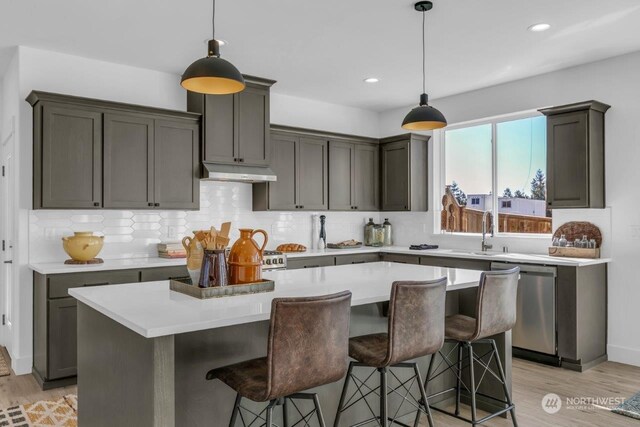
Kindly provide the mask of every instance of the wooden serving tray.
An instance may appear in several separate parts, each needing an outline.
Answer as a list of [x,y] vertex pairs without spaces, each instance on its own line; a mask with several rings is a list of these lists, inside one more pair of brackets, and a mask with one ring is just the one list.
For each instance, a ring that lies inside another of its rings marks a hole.
[[586,248],[564,247],[559,247],[555,246],[548,248],[548,252],[550,256],[561,257],[586,258],[595,259],[600,257],[600,248]]
[[332,249],[356,249],[362,247],[362,245],[361,243],[356,245],[340,245],[333,243],[328,243],[327,246],[327,248]]
[[203,299],[216,298],[257,293],[274,291],[275,287],[275,283],[270,280],[263,280],[259,282],[246,284],[231,285],[220,287],[201,288],[196,285],[192,285],[190,280],[170,280],[170,289],[196,298]]

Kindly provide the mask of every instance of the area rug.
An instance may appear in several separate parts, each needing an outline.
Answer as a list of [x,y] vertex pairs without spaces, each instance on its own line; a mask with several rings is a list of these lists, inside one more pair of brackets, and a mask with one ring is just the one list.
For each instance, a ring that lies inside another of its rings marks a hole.
[[6,427],[77,427],[77,395],[67,395],[56,401],[49,401],[45,400],[0,410],[0,426]]
[[0,347],[0,377],[10,375],[11,372],[10,367],[8,362],[5,358],[5,354],[6,350],[4,347]]
[[625,401],[625,402],[621,404],[612,410],[612,412],[629,417],[640,420],[640,392],[639,392]]

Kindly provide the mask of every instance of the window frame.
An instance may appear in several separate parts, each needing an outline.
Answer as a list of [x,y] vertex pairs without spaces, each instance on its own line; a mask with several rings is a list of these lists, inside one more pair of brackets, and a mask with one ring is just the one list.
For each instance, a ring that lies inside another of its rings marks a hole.
[[[444,190],[446,183],[446,132],[448,131],[489,124],[491,125],[491,162],[492,169],[491,178],[492,194],[497,195],[498,179],[497,144],[497,130],[498,124],[518,120],[538,117],[542,116],[538,109],[533,109],[520,112],[494,116],[462,122],[455,123],[433,132],[437,134],[437,139],[440,143],[440,163],[439,172],[440,188],[434,191],[440,200],[444,195]],[[537,233],[516,233],[500,232],[498,225],[498,215],[490,215],[492,221],[492,225],[495,236],[534,239],[549,239],[552,233],[547,234]],[[498,206],[498,202],[499,197],[493,197],[491,208],[492,213],[499,212]],[[460,236],[473,236],[480,235],[480,233],[471,233],[455,232],[450,234]],[[441,225],[438,219],[435,223],[435,232],[442,233]]]

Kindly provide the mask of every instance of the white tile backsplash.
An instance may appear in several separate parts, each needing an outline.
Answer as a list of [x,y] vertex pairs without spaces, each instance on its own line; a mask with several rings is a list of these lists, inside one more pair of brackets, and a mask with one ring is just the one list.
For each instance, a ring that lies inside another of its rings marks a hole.
[[[105,245],[99,256],[105,259],[115,259],[157,256],[156,244],[162,241],[177,240],[197,229],[208,229],[213,225],[219,228],[223,221],[232,221],[231,242],[239,237],[238,228],[262,228],[269,234],[268,248],[275,248],[278,244],[292,242],[310,246],[312,238],[312,216],[320,212],[252,212],[252,184],[202,181],[200,185],[201,201],[199,211],[146,211],[112,210],[89,211],[71,210],[34,210],[30,212],[29,236],[30,262],[58,262],[68,258],[62,247],[61,238],[76,231],[91,231],[105,235]],[[353,238],[361,240],[363,236],[363,227],[367,218],[372,217],[377,223],[380,219],[380,212],[322,212],[326,217],[327,238],[330,243]]]

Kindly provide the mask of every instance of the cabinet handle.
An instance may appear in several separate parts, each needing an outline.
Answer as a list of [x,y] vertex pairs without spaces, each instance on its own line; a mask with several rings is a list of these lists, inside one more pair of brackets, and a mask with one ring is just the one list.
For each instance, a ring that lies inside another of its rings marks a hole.
[[238,158],[234,158],[233,160],[234,162],[238,162]]
[[99,207],[100,205],[100,203],[98,202],[94,202],[93,205],[95,207]]
[[155,203],[154,205],[155,207],[159,207],[161,205],[159,203]]
[[148,206],[153,207],[154,205],[154,203],[150,202],[149,201]]
[[304,206],[302,205],[299,207],[302,209],[304,209]]
[[239,161],[240,162],[244,162],[244,158],[240,158]]
[[408,207],[406,206],[404,206],[404,209],[408,209]]
[[83,284],[83,287],[90,287],[97,286],[108,285],[111,283],[109,282],[101,282],[99,283],[87,284]]

